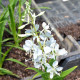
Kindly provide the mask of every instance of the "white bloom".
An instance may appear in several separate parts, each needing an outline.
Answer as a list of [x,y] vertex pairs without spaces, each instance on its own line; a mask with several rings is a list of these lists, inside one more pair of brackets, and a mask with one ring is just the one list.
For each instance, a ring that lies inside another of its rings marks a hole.
[[32,35],[31,33],[28,33],[24,34],[18,34],[19,37],[28,37]]
[[[29,34],[31,35],[27,35],[27,37],[32,35],[35,36],[36,35],[35,32],[34,28],[30,28],[32,29],[26,29],[25,34]],[[37,23],[35,26],[36,32],[39,28],[39,25]]]
[[55,63],[54,61],[52,65],[55,69],[58,64],[58,61],[55,61]]
[[50,39],[51,44],[54,43],[56,43],[56,41],[52,36]]
[[54,48],[55,50],[56,53],[59,49],[59,44],[56,43]]
[[47,46],[45,47],[44,48],[44,52],[46,53],[50,53],[51,52],[51,48]]
[[22,29],[27,25],[28,25],[28,23],[23,25],[18,28],[18,29]]
[[36,62],[34,62],[34,67],[36,68],[40,68],[41,66],[42,65]]
[[33,42],[30,40],[26,40],[25,42],[25,46],[24,44],[23,47],[26,52],[32,49],[33,45]]
[[37,48],[34,52],[33,57],[35,59],[37,59],[37,56],[38,58],[42,56],[42,50],[38,49]]
[[51,34],[51,31],[49,29],[49,25],[48,25],[44,22],[43,21],[42,25],[44,32],[47,32]]
[[46,12],[45,11],[41,12],[35,17],[37,17],[42,15]]
[[36,17],[35,13],[32,14],[33,20],[34,25],[35,24],[36,18]]
[[47,72],[50,73],[50,78],[52,79],[53,78],[55,74],[60,75],[60,73],[59,73],[63,68],[62,67],[58,67],[58,61],[54,61],[51,67],[48,63],[46,66],[47,68]]
[[46,40],[47,38],[43,32],[40,36],[40,37],[42,40]]
[[62,71],[63,67],[59,67],[55,69],[58,71]]

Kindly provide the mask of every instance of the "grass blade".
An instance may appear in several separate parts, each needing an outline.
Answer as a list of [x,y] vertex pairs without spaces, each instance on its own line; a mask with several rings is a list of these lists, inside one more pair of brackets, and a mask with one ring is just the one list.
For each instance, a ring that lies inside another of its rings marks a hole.
[[3,68],[0,68],[0,73],[2,73],[4,75],[8,74],[9,75],[16,76],[14,77],[19,77],[19,76],[8,70]]
[[62,72],[61,74],[61,78],[62,76],[63,78],[67,76],[69,74],[75,69],[78,67],[76,66],[75,66],[71,68]]
[[9,59],[5,59],[9,61],[15,62],[23,66],[27,67],[25,64],[17,60],[12,58],[7,58]]
[[11,22],[10,28],[14,38],[15,44],[17,47],[18,45],[18,39],[16,38],[18,38],[16,29],[14,16],[14,12],[12,8],[13,7],[8,6],[10,18],[10,22]]
[[2,42],[2,43],[5,42],[10,41],[8,40],[13,40],[13,38],[6,38],[8,39],[4,39]]

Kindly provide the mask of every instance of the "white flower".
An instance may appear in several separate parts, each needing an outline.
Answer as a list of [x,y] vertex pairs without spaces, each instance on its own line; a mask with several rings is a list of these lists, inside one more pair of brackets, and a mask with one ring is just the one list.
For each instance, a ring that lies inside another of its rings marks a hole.
[[55,74],[60,75],[60,73],[59,73],[63,68],[62,67],[58,67],[58,61],[54,61],[51,67],[48,63],[46,66],[47,68],[47,72],[50,73],[50,78],[52,79],[53,78]]
[[35,13],[34,12],[33,14],[31,14],[33,18],[33,22],[35,25],[36,17]]
[[44,52],[46,53],[50,53],[51,52],[51,48],[47,46],[45,47],[44,48]]
[[35,17],[37,17],[42,15],[46,12],[45,11],[41,12]]
[[[30,28],[32,29],[26,29],[25,34],[31,34],[26,36],[28,37],[32,35],[35,36],[36,35],[35,32],[34,28]],[[35,26],[36,32],[39,28],[39,25],[37,23]]]
[[42,40],[46,40],[47,38],[45,34],[43,32],[40,36],[40,37]]
[[55,50],[56,53],[59,49],[59,44],[56,43],[54,48]]
[[32,35],[31,33],[28,33],[24,34],[18,34],[19,37],[28,37]]
[[34,62],[34,67],[36,68],[40,68],[41,66],[42,65],[36,62]]
[[37,48],[36,49],[34,52],[33,57],[35,59],[37,59],[38,56],[38,60],[40,56],[41,58],[42,54],[42,50],[41,50]]
[[49,29],[49,25],[48,25],[44,22],[42,23],[43,31],[46,32],[47,32],[51,34],[51,31]]
[[27,25],[28,25],[28,23],[23,25],[18,28],[18,29],[22,29]]
[[23,47],[26,52],[31,50],[33,46],[33,42],[30,40],[26,40],[25,42],[25,46],[24,44]]
[[51,44],[54,43],[56,43],[56,41],[52,36],[50,39]]

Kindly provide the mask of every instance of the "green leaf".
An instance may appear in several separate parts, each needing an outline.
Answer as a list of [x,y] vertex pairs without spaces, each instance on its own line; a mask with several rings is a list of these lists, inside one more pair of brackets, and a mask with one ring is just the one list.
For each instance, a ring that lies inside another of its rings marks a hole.
[[2,43],[10,40],[13,40],[13,38],[7,38],[3,40]]
[[49,7],[38,7],[41,9],[52,9]]
[[41,75],[43,79],[44,80],[52,80],[50,78],[50,74],[45,72],[45,73]]
[[[48,10],[52,8],[48,7],[38,7],[41,9],[47,9]],[[37,8],[33,8],[31,9],[35,9]]]
[[29,0],[29,5],[31,5],[32,1],[33,0]]
[[42,74],[38,72],[38,73],[34,75],[32,79],[36,78],[38,76]]
[[63,78],[61,76],[55,75],[52,80],[63,80]]
[[6,74],[14,76],[19,77],[19,76],[8,70],[3,68],[0,68],[0,72],[2,75],[6,75]]
[[17,60],[12,58],[7,58],[9,59],[5,59],[7,60],[18,63],[19,64],[23,66],[27,67],[25,64]]
[[6,57],[12,48],[11,46],[4,54],[2,58],[2,64],[3,64]]
[[29,67],[25,69],[30,69],[35,71],[36,72],[44,73],[44,72],[36,68],[30,67]]
[[12,7],[10,6],[8,6],[9,13],[10,17],[10,26],[9,26],[11,30],[15,43],[16,46],[18,46],[18,38],[16,28],[14,15],[14,11]]
[[49,62],[50,66],[52,66],[52,65],[55,60],[54,59],[50,59]]
[[14,47],[22,50],[25,51],[22,47],[18,47],[13,44],[7,45],[10,43],[6,43],[8,44],[4,46]]
[[7,31],[11,36],[12,34],[12,33],[9,29],[5,27],[5,31]]
[[74,70],[78,67],[76,66],[75,66],[71,68],[62,72],[60,76],[63,78],[64,78],[68,75]]

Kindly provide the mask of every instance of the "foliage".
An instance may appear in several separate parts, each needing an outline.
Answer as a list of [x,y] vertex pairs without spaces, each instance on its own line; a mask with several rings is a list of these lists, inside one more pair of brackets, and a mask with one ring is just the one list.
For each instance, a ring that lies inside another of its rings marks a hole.
[[[10,59],[12,58],[6,59],[6,58],[9,52],[12,48],[16,46],[16,48],[22,49],[23,51],[23,49],[19,47],[19,40],[18,35],[17,35],[19,31],[15,30],[17,29],[14,15],[15,7],[18,6],[19,6],[19,22],[20,22],[19,25],[19,27],[22,23],[22,21],[20,21],[21,18],[21,7],[24,3],[25,0],[22,2],[22,0],[19,0],[19,4],[17,6],[18,0],[9,0],[10,5],[9,3],[8,7],[6,7],[2,4],[2,0],[0,0],[0,5],[3,9],[3,11],[1,15],[0,16],[0,75],[6,75],[4,74],[12,75],[18,77],[20,76],[18,76],[15,74],[14,74],[10,71],[6,69],[2,68],[3,66],[4,61],[6,60],[15,62],[21,65],[26,67],[26,65],[19,61],[15,59]],[[6,51],[4,53],[2,52],[2,48],[4,43],[4,41],[6,45],[6,41],[13,40],[14,38],[15,46],[14,44],[10,45],[9,44],[7,45],[11,47]],[[14,35],[13,36],[12,38],[5,38],[3,41],[4,30],[6,30],[10,35]],[[10,30],[5,27],[6,23],[9,23]],[[10,16],[10,20],[9,18]]]

